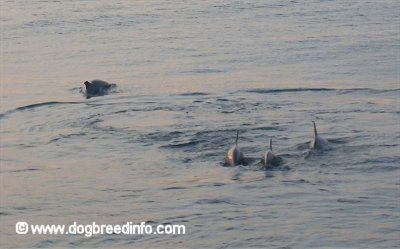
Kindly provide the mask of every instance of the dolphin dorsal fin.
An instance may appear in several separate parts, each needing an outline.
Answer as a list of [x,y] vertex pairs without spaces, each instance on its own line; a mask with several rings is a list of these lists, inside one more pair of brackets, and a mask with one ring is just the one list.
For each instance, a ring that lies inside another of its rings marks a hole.
[[239,131],[237,131],[237,134],[235,143],[237,146],[238,143]]
[[311,121],[313,122],[314,129],[314,133],[316,137],[318,135],[315,121]]
[[272,138],[270,138],[270,149],[272,152]]

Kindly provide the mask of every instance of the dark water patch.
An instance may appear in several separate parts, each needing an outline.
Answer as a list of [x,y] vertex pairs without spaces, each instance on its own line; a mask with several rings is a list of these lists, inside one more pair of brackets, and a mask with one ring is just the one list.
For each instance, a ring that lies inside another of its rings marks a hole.
[[277,124],[273,126],[265,126],[253,128],[250,130],[255,131],[283,131],[288,130],[282,126],[279,126],[279,124]]
[[322,192],[330,192],[330,190],[322,188],[317,189]]
[[104,121],[103,120],[99,118],[92,117],[88,117],[89,122],[84,125],[83,127],[96,127],[101,128],[95,125]]
[[37,171],[41,169],[35,168],[27,168],[27,169],[11,170],[4,170],[6,171],[1,170],[0,173],[21,173],[28,172]]
[[311,182],[305,179],[296,179],[294,180],[283,180],[281,181],[282,183],[291,185],[294,184],[294,185],[301,184],[311,184]]
[[362,199],[358,199],[342,198],[338,198],[336,201],[340,203],[345,203],[354,204],[359,203],[364,201]]
[[234,113],[240,110],[238,109],[236,110],[229,110],[231,111],[225,110],[224,110],[219,113],[225,114],[229,114]]
[[197,74],[214,74],[223,73],[227,71],[225,70],[216,69],[208,68],[203,68],[201,69],[196,69],[184,72],[182,73]]
[[211,199],[201,199],[196,201],[195,204],[196,205],[213,204],[225,204],[234,205],[238,205],[238,203],[236,203],[231,200],[227,198],[217,199],[219,198],[213,198]]
[[225,185],[227,184],[221,183],[212,183],[211,186],[216,187],[220,187]]
[[182,159],[182,162],[185,164],[192,163],[194,161],[193,158],[190,158],[186,157]]
[[74,133],[63,135],[65,134],[61,134],[54,138],[50,139],[49,144],[53,143],[58,142],[61,140],[67,139],[71,138],[76,137],[86,136],[88,134],[84,132],[79,132],[81,133]]
[[143,111],[143,109],[135,108],[128,108],[130,109],[126,109],[113,112],[112,114],[122,114],[132,112]]
[[187,142],[177,143],[173,143],[166,145],[160,146],[160,148],[173,149],[189,147],[192,147],[198,144],[200,142],[198,141],[191,141]]
[[[379,145],[375,145],[378,147],[386,147],[384,148],[399,147],[400,145],[400,144],[383,144]],[[396,138],[394,139],[399,139],[397,138]]]
[[221,187],[226,185],[227,184],[223,183],[213,182],[215,183],[204,184],[196,185],[195,188],[204,188],[217,187]]
[[123,192],[121,193],[132,194],[138,194],[143,192],[146,191],[142,189],[132,190],[123,190],[117,189],[107,188],[109,189],[104,189],[103,191],[111,193],[119,193]]
[[138,197],[142,196],[139,194],[122,194],[124,195],[120,195],[120,198],[126,199],[125,198],[129,199]]
[[179,190],[188,189],[186,187],[174,186],[165,188],[161,189],[163,190]]
[[22,213],[33,213],[35,212],[44,210],[45,208],[41,206],[40,207],[36,206],[37,207],[25,206],[17,206],[12,209],[15,210],[17,214]]
[[210,93],[204,92],[189,92],[187,93],[175,94],[171,96],[205,96],[210,95]]

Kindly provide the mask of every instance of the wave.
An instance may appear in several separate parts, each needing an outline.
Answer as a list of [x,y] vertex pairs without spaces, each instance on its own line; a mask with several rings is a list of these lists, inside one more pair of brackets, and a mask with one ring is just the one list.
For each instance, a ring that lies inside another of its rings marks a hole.
[[38,103],[24,106],[16,108],[15,110],[23,110],[32,109],[37,107],[46,106],[51,106],[65,104],[79,104],[83,102],[64,102],[54,101],[50,101],[48,102]]
[[362,88],[351,88],[347,89],[327,88],[271,88],[256,88],[254,89],[250,89],[244,90],[245,92],[252,93],[266,94],[273,93],[280,93],[301,92],[333,92],[346,93],[359,92],[380,93],[395,92],[399,92],[400,90],[400,89],[384,89]]
[[5,112],[0,114],[0,118],[2,118],[9,114],[14,113],[12,112],[20,111],[29,110],[44,106],[52,106],[68,104],[80,104],[83,102],[68,102],[52,101],[48,101],[50,102],[45,102],[32,104],[15,108],[16,109],[9,110]]

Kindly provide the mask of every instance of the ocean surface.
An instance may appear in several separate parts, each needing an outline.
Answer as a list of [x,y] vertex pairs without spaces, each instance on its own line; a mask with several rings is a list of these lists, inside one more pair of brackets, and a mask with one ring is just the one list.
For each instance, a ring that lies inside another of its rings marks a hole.
[[[52,1],[2,0],[0,4],[1,40],[0,133],[0,248],[123,248],[400,248],[400,3],[396,0],[370,1],[325,0],[217,1],[161,1],[110,1],[106,0]],[[155,224],[183,224],[187,228],[184,235],[47,235],[17,234],[15,224],[20,221],[36,224],[123,224],[127,222]],[[83,81],[101,79],[118,85],[108,95],[85,98]],[[249,164],[233,167],[224,167],[225,154],[234,141],[239,130],[239,144]],[[273,138],[273,151],[283,159],[282,165],[265,170],[260,168],[259,159],[268,147]],[[319,134],[329,141],[329,149],[310,152],[309,143],[313,138],[313,119],[317,124]]]

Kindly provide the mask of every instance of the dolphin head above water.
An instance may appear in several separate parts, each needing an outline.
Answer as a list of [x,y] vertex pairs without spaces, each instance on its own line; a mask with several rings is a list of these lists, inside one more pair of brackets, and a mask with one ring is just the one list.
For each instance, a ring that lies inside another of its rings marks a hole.
[[86,88],[86,95],[89,96],[93,96],[106,94],[108,90],[115,87],[117,85],[115,84],[111,84],[105,81],[99,80],[94,80],[90,82],[89,81],[85,81],[84,84]]

